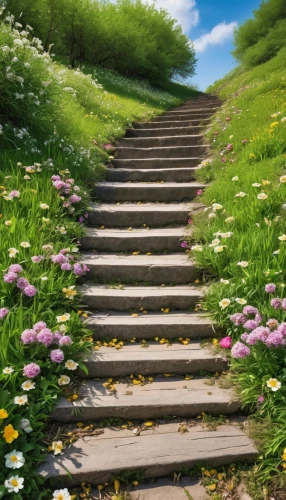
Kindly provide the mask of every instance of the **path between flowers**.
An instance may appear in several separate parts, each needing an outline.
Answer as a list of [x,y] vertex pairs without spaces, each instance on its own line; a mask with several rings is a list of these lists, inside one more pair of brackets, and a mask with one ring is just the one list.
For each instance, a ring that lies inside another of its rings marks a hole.
[[[204,463],[214,467],[240,461],[252,461],[258,451],[242,429],[243,417],[235,417],[240,406],[231,389],[223,388],[220,376],[227,368],[227,363],[221,355],[201,347],[201,339],[213,338],[214,332],[211,320],[195,311],[197,305],[205,291],[194,283],[200,278],[200,272],[181,247],[181,242],[191,230],[185,228],[192,214],[203,206],[191,201],[204,186],[193,180],[202,160],[207,156],[208,146],[203,143],[203,131],[220,103],[215,96],[202,96],[160,116],[150,123],[137,123],[118,144],[115,157],[108,169],[108,180],[96,185],[94,194],[96,201],[89,213],[90,226],[82,243],[83,250],[81,261],[89,267],[88,281],[82,285],[83,300],[92,312],[87,323],[98,345],[84,361],[89,375],[81,373],[80,398],[70,403],[62,397],[53,415],[62,432],[72,432],[78,422],[87,430],[84,437],[76,441],[57,456],[49,455],[48,461],[41,466],[41,474],[55,485],[76,486],[84,482],[95,486],[110,481],[114,475],[131,470],[143,471],[146,478],[164,477],[184,468]],[[138,490],[135,499],[161,498],[178,500],[187,497],[180,486],[160,486],[164,490]],[[201,414],[229,416],[229,420],[212,433],[196,419]],[[113,418],[123,419],[120,427],[103,427],[101,433],[94,431],[94,421]],[[189,485],[188,490],[195,500],[205,499],[205,492],[197,485]],[[178,419],[167,420],[166,416],[174,416]]]

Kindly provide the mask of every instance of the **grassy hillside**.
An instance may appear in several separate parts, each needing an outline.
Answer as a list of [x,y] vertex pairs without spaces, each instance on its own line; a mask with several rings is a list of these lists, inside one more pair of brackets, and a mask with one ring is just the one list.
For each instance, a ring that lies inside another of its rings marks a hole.
[[60,493],[53,494],[36,475],[36,467],[48,451],[55,454],[60,453],[64,443],[57,441],[51,443],[44,439],[45,423],[61,392],[73,401],[79,397],[73,373],[80,362],[80,354],[91,346],[90,334],[82,325],[80,317],[84,313],[75,286],[77,276],[85,274],[87,269],[78,263],[79,239],[83,232],[81,224],[87,219],[88,193],[89,184],[104,176],[103,162],[108,158],[103,145],[123,135],[126,127],[136,119],[148,119],[180,102],[179,96],[190,97],[195,94],[194,90],[170,84],[167,92],[153,88],[145,82],[121,77],[114,73],[85,67],[86,74],[78,70],[69,70],[63,65],[54,63],[43,49],[40,41],[31,37],[28,32],[20,32],[9,25],[0,24],[0,81],[1,89],[0,112],[0,241],[0,328],[0,456],[5,458],[0,471],[0,498],[12,498],[16,500],[60,498]]
[[235,383],[239,384],[245,409],[255,414],[252,420],[253,435],[258,439],[262,455],[253,471],[258,482],[252,491],[254,500],[266,498],[261,488],[275,476],[274,486],[284,491],[286,486],[286,378],[285,359],[286,325],[285,261],[286,257],[286,48],[270,61],[251,70],[237,69],[209,88],[209,92],[218,94],[224,103],[206,134],[212,146],[213,160],[207,163],[200,173],[200,178],[205,181],[213,181],[202,197],[207,207],[203,215],[197,217],[195,231],[198,247],[192,247],[200,266],[205,269],[212,284],[204,306],[214,314],[216,321],[225,328],[231,339],[222,343],[222,348],[232,345],[231,359]]

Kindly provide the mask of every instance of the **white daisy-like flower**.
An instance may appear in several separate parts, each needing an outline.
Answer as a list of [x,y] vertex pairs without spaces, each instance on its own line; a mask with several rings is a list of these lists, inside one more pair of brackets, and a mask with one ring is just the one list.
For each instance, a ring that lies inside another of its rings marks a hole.
[[13,451],[5,455],[6,460],[5,465],[7,468],[16,469],[20,468],[24,465],[25,461],[25,459],[22,452],[14,450]]
[[260,200],[264,200],[268,198],[268,197],[265,193],[261,192],[263,193],[259,193],[257,196],[258,199]]
[[52,500],[70,500],[71,498],[71,497],[67,488],[63,488],[65,489],[56,490],[53,492],[53,496]]
[[17,254],[19,251],[15,248],[10,248],[8,249],[9,255],[10,258],[15,258]]
[[6,374],[10,374],[14,372],[14,369],[11,367],[6,367],[3,369],[3,373]]
[[29,391],[35,388],[36,384],[36,383],[31,380],[28,380],[24,381],[21,385],[22,389],[26,391]]
[[70,382],[70,377],[66,376],[67,375],[63,375],[58,379],[58,383],[61,387],[63,385],[68,385]]
[[229,223],[227,222],[233,222],[235,219],[235,217],[231,216],[227,218],[226,217],[225,222]]
[[230,299],[226,298],[222,299],[219,303],[219,306],[223,309],[227,308],[231,302]]
[[238,181],[238,176],[234,176],[232,179],[232,181]]
[[43,209],[49,209],[49,205],[48,205],[45,203],[40,203],[40,208]]
[[53,441],[51,446],[52,450],[53,452],[54,450],[54,455],[57,455],[61,453],[63,449],[64,448],[63,443],[62,441]]
[[203,246],[199,245],[195,245],[191,247],[191,250],[194,251],[201,251],[199,252],[203,251]]
[[236,197],[240,197],[242,198],[248,195],[246,193],[241,191],[241,192],[238,193],[234,196]]
[[241,261],[237,263],[237,265],[243,268],[244,268],[248,267],[249,263],[250,262],[245,261]]
[[78,363],[74,362],[75,361],[68,359],[65,363],[65,367],[69,370],[76,370],[78,366]]
[[20,406],[22,406],[28,403],[28,397],[25,395],[21,395],[23,396],[18,396],[14,397],[14,403]]
[[274,392],[278,391],[281,387],[281,382],[279,381],[275,378],[270,378],[267,382],[267,387],[270,388]]
[[244,299],[240,298],[235,298],[235,300],[238,304],[243,305],[244,305],[248,302]]
[[70,314],[68,313],[63,313],[65,314],[56,317],[58,323],[63,322],[65,322],[69,320],[70,318]]
[[253,187],[257,187],[257,188],[261,187],[261,184],[259,183],[253,183],[252,185]]
[[229,284],[230,282],[231,281],[227,280],[221,278],[220,282],[223,284]]
[[17,475],[15,476],[11,476],[9,479],[5,480],[4,484],[8,491],[8,493],[17,493],[22,489],[24,488],[24,478],[22,478]]
[[280,236],[277,238],[281,241],[286,241],[286,235],[284,234]]
[[214,251],[215,253],[219,253],[223,252],[225,247],[223,246],[217,246],[214,248]]
[[30,243],[25,241],[23,242],[22,243],[21,241],[20,246],[24,248],[29,248],[30,247]]

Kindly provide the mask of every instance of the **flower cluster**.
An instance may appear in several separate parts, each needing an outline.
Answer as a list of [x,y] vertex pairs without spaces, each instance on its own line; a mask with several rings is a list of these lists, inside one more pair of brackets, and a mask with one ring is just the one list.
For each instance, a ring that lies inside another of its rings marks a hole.
[[60,197],[63,202],[63,207],[68,209],[71,214],[75,212],[75,208],[73,205],[78,203],[83,199],[78,193],[82,190],[79,186],[75,184],[75,180],[72,178],[66,176],[69,175],[69,170],[61,171],[61,175],[54,175],[51,177],[52,183],[54,187],[58,192]]
[[19,278],[19,274],[23,272],[23,267],[19,264],[13,264],[9,266],[7,273],[4,274],[4,282],[10,284],[15,283],[17,288],[21,290],[22,294],[28,297],[34,297],[37,293],[37,289],[32,285],[30,283],[27,279],[21,276]]

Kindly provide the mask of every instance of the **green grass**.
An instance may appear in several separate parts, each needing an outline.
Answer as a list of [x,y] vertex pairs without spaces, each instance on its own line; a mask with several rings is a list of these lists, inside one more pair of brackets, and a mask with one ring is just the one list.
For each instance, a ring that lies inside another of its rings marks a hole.
[[[247,342],[246,337],[241,340],[241,334],[252,331],[242,326],[235,326],[229,316],[241,312],[246,304],[256,307],[262,315],[261,327],[272,317],[278,322],[271,329],[276,332],[277,324],[286,324],[286,305],[275,308],[270,304],[273,298],[285,298],[285,275],[286,242],[283,237],[286,226],[286,74],[285,66],[286,49],[282,49],[277,56],[265,64],[248,71],[238,68],[209,88],[209,92],[218,94],[225,103],[215,116],[206,136],[212,145],[213,161],[205,166],[198,175],[200,179],[211,183],[201,199],[207,206],[206,211],[196,217],[194,232],[197,241],[202,247],[202,251],[194,251],[198,264],[207,271],[210,278],[210,289],[205,301],[205,308],[212,312],[215,319],[232,338],[232,345],[237,341]],[[274,475],[285,479],[286,460],[282,456],[286,447],[285,425],[286,421],[286,388],[285,345],[267,346],[261,341],[255,339],[254,344],[247,344],[251,353],[242,359],[232,358],[235,382],[240,386],[244,408],[252,411],[257,426],[264,422],[269,422],[260,436],[262,458],[258,462],[255,472],[257,488],[270,482]],[[275,392],[266,385],[269,378],[276,378],[282,386]],[[271,282],[277,289],[272,293],[266,292],[265,288]],[[240,262],[246,262],[245,267],[241,266]],[[220,302],[226,298],[225,306]]]

